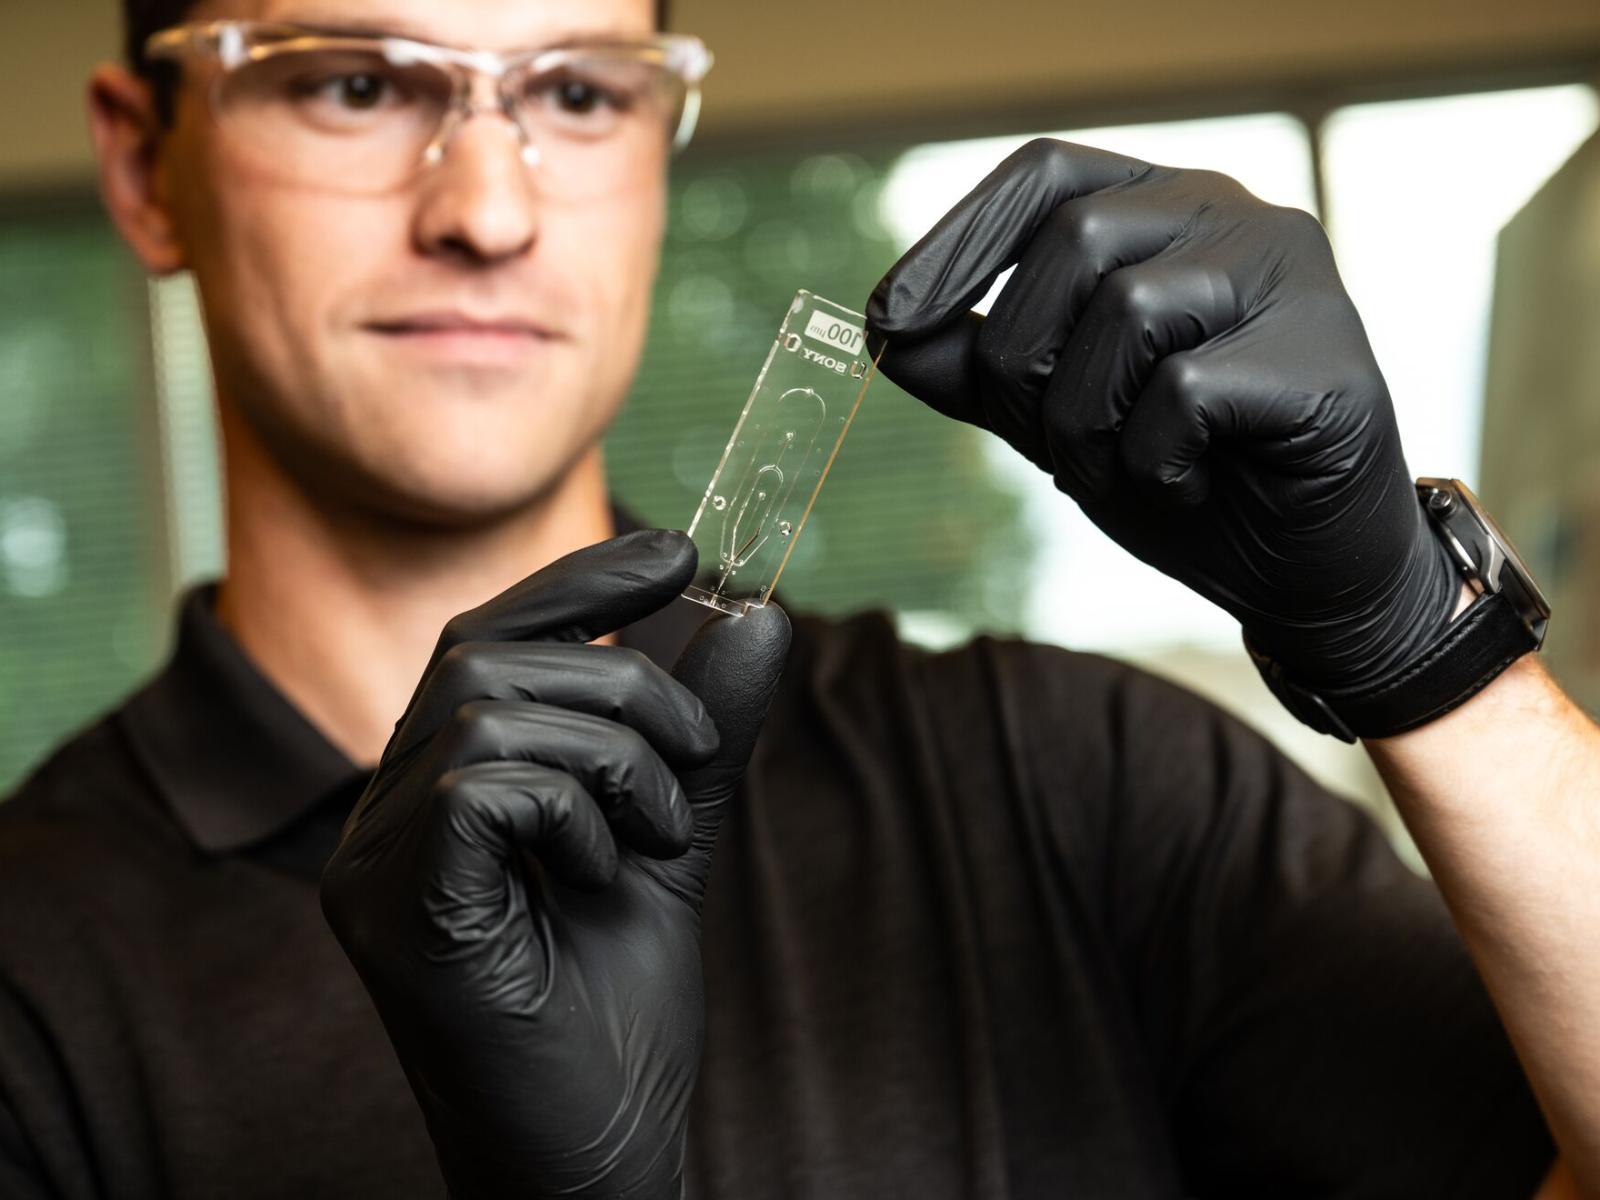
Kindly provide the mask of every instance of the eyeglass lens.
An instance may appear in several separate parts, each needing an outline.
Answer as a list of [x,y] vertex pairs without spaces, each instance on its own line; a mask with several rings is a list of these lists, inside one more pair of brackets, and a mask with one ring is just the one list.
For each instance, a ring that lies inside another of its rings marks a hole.
[[[376,48],[277,49],[227,72],[217,81],[217,113],[273,170],[338,190],[382,191],[404,183],[422,168],[424,154],[453,107],[460,104],[469,85],[447,67],[416,61],[397,63]],[[540,186],[558,194],[581,197],[623,188],[661,167],[684,102],[684,84],[661,64],[626,54],[601,52],[559,58],[555,64],[536,71],[531,64],[514,68],[502,84],[514,118],[534,147]]]

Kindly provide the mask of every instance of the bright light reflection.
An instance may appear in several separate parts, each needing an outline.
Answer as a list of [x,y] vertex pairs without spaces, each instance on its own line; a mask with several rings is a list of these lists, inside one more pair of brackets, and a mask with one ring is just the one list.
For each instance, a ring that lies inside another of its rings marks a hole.
[[[1090,145],[1166,165],[1217,169],[1239,180],[1256,195],[1272,203],[1316,210],[1311,162],[1303,125],[1288,114],[1267,114],[1061,131],[1040,135]],[[916,147],[902,155],[888,174],[880,199],[880,218],[902,249],[907,248],[1003,159],[1035,135],[1022,135],[937,143]],[[977,308],[984,312],[1007,276],[1003,276]]]
[[1497,233],[1597,126],[1595,90],[1575,85],[1348,107],[1333,115],[1324,128],[1324,160],[1328,183],[1328,222],[1344,280],[1361,312],[1396,406],[1409,466],[1414,474],[1455,475],[1476,483],[1483,385]]

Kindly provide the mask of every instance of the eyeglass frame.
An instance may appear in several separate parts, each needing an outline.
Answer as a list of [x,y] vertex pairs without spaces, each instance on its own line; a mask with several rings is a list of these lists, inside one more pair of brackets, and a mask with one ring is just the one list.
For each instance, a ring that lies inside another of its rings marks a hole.
[[[715,62],[713,54],[700,38],[685,33],[660,33],[646,39],[569,43],[509,53],[454,47],[398,35],[331,32],[289,23],[231,19],[177,24],[149,35],[142,50],[148,60],[179,63],[185,54],[200,51],[215,57],[225,72],[272,57],[252,50],[310,42],[323,49],[375,48],[394,66],[423,63],[441,68],[453,79],[452,100],[441,115],[439,127],[422,153],[422,166],[436,165],[459,122],[487,109],[473,103],[474,77],[483,76],[495,82],[499,112],[512,122],[522,142],[524,160],[538,150],[516,112],[516,99],[506,90],[505,80],[512,72],[526,68],[537,73],[551,69],[546,64],[595,50],[654,51],[685,86],[683,108],[669,142],[672,154],[681,151],[691,140],[701,108],[700,84]],[[248,39],[272,33],[283,33],[285,40],[252,47]]]

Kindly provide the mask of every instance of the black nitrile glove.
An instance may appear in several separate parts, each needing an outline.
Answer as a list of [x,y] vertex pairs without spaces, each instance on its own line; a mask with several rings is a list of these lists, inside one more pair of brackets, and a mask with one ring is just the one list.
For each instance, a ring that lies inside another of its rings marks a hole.
[[[1100,528],[1135,555],[1186,584],[1239,618],[1250,641],[1307,687],[1362,687],[1408,662],[1448,624],[1461,585],[1414,492],[1387,390],[1357,314],[1342,287],[1324,231],[1308,213],[1267,205],[1221,174],[1161,167],[1090,148],[1040,139],[1016,151],[937,224],[880,282],[867,305],[871,348],[889,339],[881,370],[934,409],[996,432],[1054,478]],[[985,319],[967,311],[1012,263],[1019,265]]]
[[694,546],[683,534],[645,530],[575,552],[450,623],[322,878],[322,903],[330,924],[367,986],[425,1115],[446,1182],[455,1197],[620,1197],[665,1200],[680,1195],[687,1108],[698,1070],[704,1018],[698,917],[717,826],[741,776],[788,652],[789,621],[775,604],[737,618],[715,617],[695,636],[671,677],[631,650],[584,644],[663,607],[692,579]]

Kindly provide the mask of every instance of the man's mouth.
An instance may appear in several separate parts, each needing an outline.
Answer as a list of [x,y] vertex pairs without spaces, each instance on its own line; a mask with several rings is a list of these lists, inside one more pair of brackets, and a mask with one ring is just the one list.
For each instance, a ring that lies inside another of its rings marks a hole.
[[561,333],[545,323],[521,316],[472,314],[451,310],[412,313],[368,321],[363,328],[382,337],[398,349],[419,352],[436,358],[493,363],[512,362],[564,337]]

